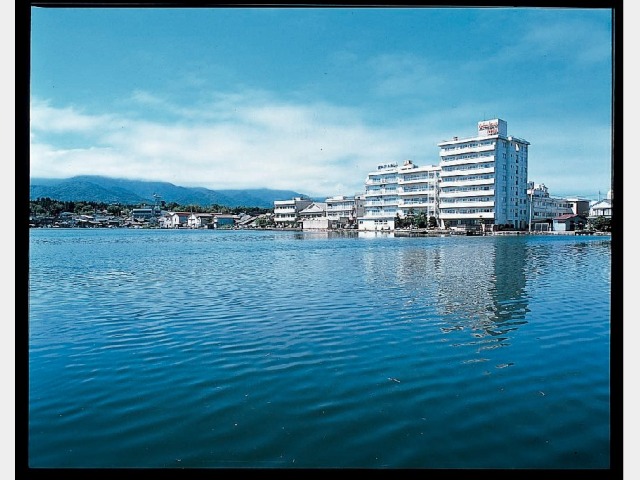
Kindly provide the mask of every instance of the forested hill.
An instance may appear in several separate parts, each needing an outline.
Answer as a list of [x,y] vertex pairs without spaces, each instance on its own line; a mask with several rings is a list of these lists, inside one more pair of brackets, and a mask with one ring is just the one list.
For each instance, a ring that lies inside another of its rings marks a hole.
[[236,207],[249,206],[264,208],[273,208],[273,200],[286,200],[304,195],[300,193],[288,190],[276,190],[265,188],[259,189],[225,190],[212,190],[204,188],[181,187],[167,182],[154,182],[112,178],[100,176],[78,176],[66,179],[56,179],[34,178],[30,179],[30,199],[49,198],[61,201],[89,201],[109,203],[119,203],[129,205],[145,203],[152,205],[155,201],[154,194],[167,203],[175,202],[181,205],[197,205],[205,207],[215,204],[232,208]]

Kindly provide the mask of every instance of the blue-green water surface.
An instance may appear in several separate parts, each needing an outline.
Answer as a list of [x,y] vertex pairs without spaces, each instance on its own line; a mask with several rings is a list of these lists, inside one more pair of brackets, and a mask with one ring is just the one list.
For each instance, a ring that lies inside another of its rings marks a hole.
[[353,235],[268,231],[77,229],[29,229],[29,467],[274,468],[516,468],[589,469],[610,467],[610,337],[611,237],[542,236],[394,238],[392,234]]

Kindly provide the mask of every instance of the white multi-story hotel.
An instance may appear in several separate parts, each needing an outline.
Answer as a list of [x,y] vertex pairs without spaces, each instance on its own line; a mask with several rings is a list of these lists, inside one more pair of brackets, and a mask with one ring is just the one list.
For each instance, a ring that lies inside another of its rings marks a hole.
[[529,142],[507,135],[507,122],[499,119],[478,122],[477,136],[460,139],[456,136],[451,140],[439,143],[440,153],[439,221],[441,226],[460,227],[468,227],[482,224],[523,229],[529,222],[527,191],[528,149]]
[[437,216],[437,183],[439,167],[431,165],[420,168],[408,159],[401,167],[396,163],[380,164],[375,171],[368,173],[365,183],[364,204],[363,215],[358,218],[358,230],[394,230],[396,217],[402,218],[411,213],[417,214],[423,212],[429,215]]

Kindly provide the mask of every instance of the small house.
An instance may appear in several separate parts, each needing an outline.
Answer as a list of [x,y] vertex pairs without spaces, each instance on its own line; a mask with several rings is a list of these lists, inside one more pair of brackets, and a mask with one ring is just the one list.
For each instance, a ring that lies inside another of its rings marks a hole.
[[572,214],[566,214],[553,218],[553,230],[561,232],[565,231],[583,230],[587,223],[587,219],[583,216]]

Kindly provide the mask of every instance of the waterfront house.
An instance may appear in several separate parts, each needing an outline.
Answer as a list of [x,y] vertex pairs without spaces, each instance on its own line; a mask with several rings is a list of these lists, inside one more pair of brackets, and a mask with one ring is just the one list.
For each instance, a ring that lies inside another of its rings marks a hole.
[[[235,225],[238,218],[236,215],[228,214],[217,213],[213,215],[213,228],[217,229],[222,228],[233,228]],[[208,227],[211,228],[211,226]]]
[[277,226],[284,227],[297,227],[299,219],[299,212],[314,202],[310,199],[301,197],[295,197],[290,200],[278,200],[274,201],[274,219]]
[[188,220],[191,214],[190,212],[168,212],[169,222],[165,222],[165,225],[167,225],[167,228],[184,228],[188,226]]
[[590,208],[590,201],[586,199],[574,198],[567,198],[567,201],[571,207],[573,213],[581,216],[585,217],[589,216]]
[[154,216],[154,212],[152,208],[135,208],[131,210],[131,216],[132,220],[139,220],[148,221]]
[[341,195],[326,198],[326,215],[328,219],[328,228],[347,228],[354,227],[357,217],[364,215],[364,195],[347,196]]
[[214,215],[210,213],[191,213],[187,220],[187,226],[191,228],[207,228],[208,225],[212,223],[214,219]]
[[553,230],[559,232],[568,231],[583,230],[587,223],[586,217],[581,216],[573,214],[560,215],[560,216],[553,219]]
[[528,205],[530,230],[535,231],[545,231],[551,226],[553,219],[562,215],[577,214],[572,207],[576,205],[567,199],[551,196],[545,184],[536,184],[533,182],[529,182],[527,191],[528,199]]
[[329,225],[329,221],[327,217],[327,203],[323,202],[314,202],[299,212],[299,216],[303,229],[327,229]]
[[591,218],[603,217],[607,219],[611,219],[612,215],[613,203],[613,191],[608,191],[607,198],[594,203],[590,208],[589,215]]

